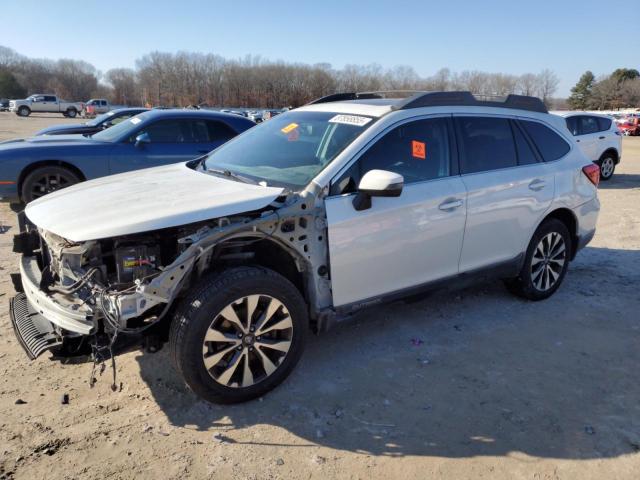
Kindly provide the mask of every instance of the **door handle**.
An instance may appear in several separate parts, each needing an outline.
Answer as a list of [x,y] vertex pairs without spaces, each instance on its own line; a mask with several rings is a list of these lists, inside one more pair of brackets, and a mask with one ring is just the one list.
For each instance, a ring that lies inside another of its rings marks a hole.
[[604,136],[600,136],[599,139],[602,139],[600,140],[607,138]]
[[580,139],[576,139],[576,142],[579,143],[580,141]]
[[463,202],[463,200],[451,198],[453,199],[448,199],[441,203],[438,208],[443,211],[451,211],[462,206]]
[[529,189],[530,189],[534,191],[539,191],[546,187],[546,182],[540,179],[536,179],[529,183]]

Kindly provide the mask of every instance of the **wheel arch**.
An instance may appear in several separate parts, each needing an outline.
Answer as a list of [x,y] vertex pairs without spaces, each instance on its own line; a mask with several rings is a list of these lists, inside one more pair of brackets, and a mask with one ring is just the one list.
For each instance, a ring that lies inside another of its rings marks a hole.
[[536,230],[548,219],[553,218],[562,222],[567,228],[570,234],[571,242],[571,254],[570,259],[573,260],[577,252],[578,240],[578,222],[575,214],[570,208],[561,207],[550,212],[541,220],[536,228]]
[[613,157],[615,164],[618,164],[620,160],[620,157],[618,152],[616,148],[611,147],[609,148],[603,152],[599,159],[600,160],[601,160],[608,155],[606,154],[611,154]]
[[18,193],[21,199],[22,195],[22,188],[24,181],[29,174],[39,168],[50,166],[57,166],[69,169],[69,170],[78,175],[81,181],[85,181],[86,177],[82,171],[76,166],[68,162],[60,160],[41,160],[27,165],[21,172],[17,183]]
[[215,246],[208,264],[203,271],[215,271],[240,266],[260,266],[272,270],[286,278],[297,288],[304,299],[308,301],[308,291],[303,264],[304,258],[275,237],[265,235],[257,236],[240,234],[226,239]]

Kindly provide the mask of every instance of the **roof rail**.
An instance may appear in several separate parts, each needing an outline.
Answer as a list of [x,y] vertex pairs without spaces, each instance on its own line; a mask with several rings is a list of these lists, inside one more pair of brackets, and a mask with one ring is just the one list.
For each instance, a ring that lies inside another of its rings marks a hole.
[[333,102],[354,100],[363,99],[379,99],[384,97],[376,93],[370,92],[347,92],[345,93],[338,93],[325,96],[314,100],[308,103],[308,105]]
[[490,95],[475,95],[468,91],[451,91],[437,92],[401,90],[395,91],[352,92],[332,94],[312,101],[308,105],[342,101],[369,99],[396,98],[403,98],[400,102],[392,107],[395,111],[413,108],[440,106],[484,106],[524,110],[545,113],[549,113],[542,100],[536,97],[511,94],[506,96]]
[[511,94],[506,96],[488,95],[474,95],[468,91],[452,91],[450,92],[423,92],[407,99],[393,108],[398,110],[433,106],[480,106],[506,108],[548,113],[548,111],[542,100],[536,97]]

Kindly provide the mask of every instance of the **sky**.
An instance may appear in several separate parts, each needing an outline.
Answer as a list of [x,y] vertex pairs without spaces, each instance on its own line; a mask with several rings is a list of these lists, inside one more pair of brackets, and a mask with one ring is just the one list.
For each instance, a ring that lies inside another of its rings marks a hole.
[[372,1],[326,0],[268,1],[238,0],[234,1],[68,0],[45,2],[30,0],[11,1],[3,0],[0,44],[30,57],[83,59],[103,72],[114,67],[135,67],[135,60],[152,51],[176,52],[181,50],[218,54],[227,58],[240,58],[249,54],[272,60],[303,63],[330,63],[335,69],[350,64],[379,64],[385,68],[409,64],[422,77],[430,76],[444,66],[456,71],[473,70],[519,74],[550,68],[562,79],[556,96],[567,96],[583,71],[592,70],[598,77],[621,67],[640,69],[640,1],[617,3],[610,0],[504,0]]

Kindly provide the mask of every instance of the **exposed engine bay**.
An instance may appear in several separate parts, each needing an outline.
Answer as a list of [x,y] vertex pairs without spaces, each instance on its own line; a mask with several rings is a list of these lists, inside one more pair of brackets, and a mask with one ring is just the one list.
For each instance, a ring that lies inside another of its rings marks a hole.
[[[202,275],[232,265],[255,263],[290,270],[285,272],[289,278],[299,278],[299,285],[309,299],[311,318],[319,318],[321,310],[331,306],[331,292],[327,262],[326,223],[323,208],[312,208],[299,194],[282,197],[263,210],[189,225],[107,239],[72,242],[43,229],[32,229],[17,236],[16,247],[33,266],[21,269],[22,277],[32,277],[33,288],[28,292],[29,279],[23,281],[31,305],[42,305],[41,313],[49,319],[62,343],[78,338],[105,336],[111,345],[120,333],[141,334],[160,322],[167,314],[178,297],[192,286]],[[29,268],[40,271],[38,276],[29,274]]]

